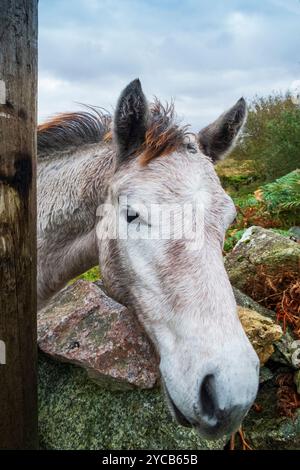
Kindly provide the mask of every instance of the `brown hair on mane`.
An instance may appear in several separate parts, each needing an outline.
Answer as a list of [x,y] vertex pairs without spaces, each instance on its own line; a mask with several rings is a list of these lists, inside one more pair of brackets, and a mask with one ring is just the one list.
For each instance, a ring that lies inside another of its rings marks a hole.
[[111,122],[111,116],[94,107],[88,106],[89,111],[58,114],[46,122],[38,126],[37,143],[39,156],[52,151],[65,149],[69,147],[101,142],[106,134],[109,130]]
[[179,146],[183,144],[185,136],[187,133],[188,126],[181,126],[177,123],[175,118],[174,103],[164,105],[156,98],[154,102],[150,106],[150,124],[146,132],[144,145],[142,149],[141,164],[146,165],[151,160],[159,156],[166,155],[176,150]]
[[[109,114],[105,114],[97,108],[89,107],[91,111],[85,112],[67,113],[59,114],[47,122],[38,126],[38,151],[40,155],[51,151],[63,149],[68,147],[81,145],[87,143],[97,143],[103,141],[108,142],[112,140],[112,132],[111,127],[112,119]],[[176,121],[173,103],[164,105],[156,98],[150,106],[150,111],[149,124],[146,133],[144,142],[139,150],[141,164],[145,165],[150,161],[156,157],[169,154],[177,149],[183,144],[189,126],[180,126]]]

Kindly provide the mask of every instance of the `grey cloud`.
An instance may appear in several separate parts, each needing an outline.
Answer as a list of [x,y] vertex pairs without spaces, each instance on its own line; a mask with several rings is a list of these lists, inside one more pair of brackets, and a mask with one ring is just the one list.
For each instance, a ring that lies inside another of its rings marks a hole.
[[300,40],[298,32],[300,15],[300,3],[287,0],[285,7],[280,0],[257,1],[234,0],[227,2],[216,0],[210,6],[207,2],[192,0],[179,1],[171,0],[125,0],[121,2],[114,0],[75,0],[70,9],[70,2],[65,0],[48,2],[41,0],[40,5],[41,14],[39,63],[40,71],[40,117],[74,107],[73,101],[84,101],[109,108],[114,105],[121,89],[129,81],[139,75],[149,97],[156,95],[164,100],[176,99],[178,113],[196,128],[205,124],[242,95],[250,98],[256,94],[266,94],[279,89],[285,90],[293,80],[299,78],[300,66]]

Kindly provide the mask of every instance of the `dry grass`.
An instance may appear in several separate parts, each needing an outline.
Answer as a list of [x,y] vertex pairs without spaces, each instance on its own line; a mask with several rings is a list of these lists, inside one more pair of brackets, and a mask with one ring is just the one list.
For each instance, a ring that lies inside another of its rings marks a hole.
[[277,378],[278,391],[277,392],[277,405],[278,411],[281,416],[286,416],[292,418],[294,417],[296,410],[300,408],[300,396],[297,392],[295,384],[293,378],[293,373],[287,373],[283,374],[280,374]]
[[[276,274],[270,274],[264,266],[260,266],[257,270],[257,275],[254,282],[251,283],[251,289],[248,285],[248,293],[252,298],[265,307],[275,311],[276,313],[277,322],[283,326],[284,333],[289,326],[296,337],[300,339],[300,286],[299,273],[290,271],[286,271]],[[276,380],[278,386],[277,397],[277,407],[280,415],[292,418],[297,410],[300,406],[300,398],[293,380],[293,373],[286,373],[278,376]]]
[[290,326],[295,336],[300,339],[300,286],[299,273],[290,271],[286,271],[276,274],[270,274],[264,266],[259,266],[257,269],[257,274],[254,282],[247,286],[247,292],[252,298],[265,307],[275,311],[276,312],[277,320],[282,326],[285,333],[287,326]]

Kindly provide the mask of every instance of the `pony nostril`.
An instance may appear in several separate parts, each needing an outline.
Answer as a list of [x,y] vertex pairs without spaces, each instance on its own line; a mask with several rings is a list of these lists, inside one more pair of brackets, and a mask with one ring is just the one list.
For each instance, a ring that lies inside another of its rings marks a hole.
[[205,377],[202,382],[200,389],[200,401],[202,412],[204,416],[211,419],[214,418],[217,410],[217,406],[215,389],[214,376],[210,374]]

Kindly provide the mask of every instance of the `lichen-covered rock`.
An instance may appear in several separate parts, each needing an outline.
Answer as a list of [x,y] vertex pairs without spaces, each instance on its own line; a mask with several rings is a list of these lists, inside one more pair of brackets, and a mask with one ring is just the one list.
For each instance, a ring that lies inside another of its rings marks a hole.
[[257,275],[257,270],[262,265],[268,274],[277,274],[286,271],[298,272],[300,267],[300,245],[294,241],[270,230],[265,229],[261,227],[253,226],[246,230],[242,237],[229,254],[225,258],[225,266],[232,284],[245,293],[254,282]]
[[274,378],[261,384],[259,392],[256,401],[257,407],[252,408],[243,422],[243,429],[247,441],[253,449],[260,450],[300,450],[300,409],[296,410],[294,417],[280,416],[277,405],[277,395],[276,376]]
[[235,287],[233,285],[233,290],[235,298],[237,305],[243,307],[248,308],[252,310],[254,310],[264,316],[270,318],[275,321],[276,319],[276,314],[275,312],[264,307],[247,295]]
[[104,387],[112,389],[123,389],[135,387],[144,388],[152,388],[157,383],[159,376],[156,353],[146,334],[133,314],[106,295],[100,287],[87,281],[79,280],[56,295],[45,308],[38,313],[38,343],[41,350],[56,359],[65,362],[70,362],[85,368],[90,377]]
[[[300,368],[300,360],[295,360],[295,352],[298,347],[299,351],[299,343],[297,343],[287,328],[286,332],[273,344],[274,348],[274,351],[271,357],[272,361],[284,365],[294,368]],[[272,320],[276,323],[276,313],[262,306],[255,301],[237,288],[233,287],[235,298],[238,306],[249,308]]]
[[286,365],[295,369],[300,369],[299,340],[295,339],[288,329],[287,329],[283,336],[281,337],[279,341],[275,343],[275,351],[272,356],[272,360],[283,365]]
[[261,365],[263,365],[270,358],[274,351],[273,343],[279,340],[283,334],[280,326],[275,324],[273,320],[260,314],[260,313],[248,308],[238,306],[238,314],[244,329],[255,350],[259,357]]
[[[297,355],[295,354],[298,349],[299,352],[299,344],[291,334],[288,328],[287,328],[285,333],[281,336],[279,340],[275,341],[273,345],[274,347],[274,352],[271,357],[272,361],[284,365],[294,368],[300,368],[300,354]],[[235,298],[238,306],[249,308],[261,314],[265,317],[269,318],[275,322],[276,320],[276,314],[275,312],[264,307],[259,304],[237,288],[233,287]]]
[[[159,382],[159,376],[158,359],[149,339],[134,315],[129,312],[126,307],[119,304],[106,295],[101,283],[91,283],[87,281],[79,280],[56,295],[47,306],[38,313],[38,341],[40,349],[48,355],[57,360],[64,362],[69,362],[84,368],[90,377],[104,388],[112,390],[122,390],[135,387],[142,388],[152,388]],[[273,351],[272,343],[280,337],[281,329],[270,319],[250,309],[239,307],[239,314],[246,333],[260,357],[261,364],[265,363]]]
[[41,353],[39,364],[39,429],[40,445],[42,449],[89,449],[93,450],[104,449],[148,449],[155,450],[222,449],[225,441],[221,440],[216,442],[206,441],[200,438],[196,431],[184,428],[176,424],[170,416],[161,393],[158,389],[150,390],[111,391],[105,390],[89,380],[83,370],[70,364],[60,364],[55,362]]
[[289,234],[292,239],[298,242],[300,242],[300,227],[298,226],[292,226],[288,231]]
[[273,379],[274,375],[274,373],[266,366],[262,366],[260,369],[259,383],[262,384],[268,381]]

